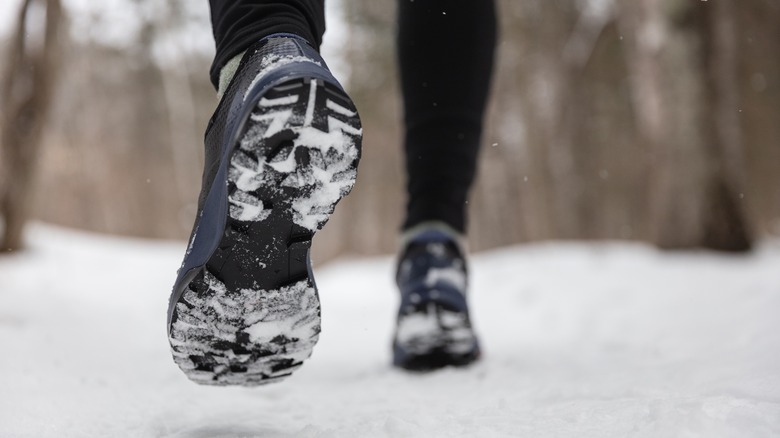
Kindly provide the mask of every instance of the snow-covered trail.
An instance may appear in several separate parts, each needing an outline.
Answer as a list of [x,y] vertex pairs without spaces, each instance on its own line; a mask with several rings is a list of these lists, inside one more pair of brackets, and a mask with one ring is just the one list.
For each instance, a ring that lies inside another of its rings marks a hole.
[[171,361],[165,335],[165,305],[185,245],[95,236],[38,225],[31,232],[32,250],[15,258],[0,258],[0,437],[618,437],[780,437],[780,247],[773,241],[748,258],[703,254],[662,254],[639,244],[544,244],[478,254],[471,263],[474,321],[482,337],[486,357],[477,367],[421,375],[406,374],[389,368],[389,342],[397,298],[392,286],[391,258],[335,262],[316,271],[323,304],[323,334],[312,358],[291,378],[280,384],[253,389],[200,387],[189,382]]

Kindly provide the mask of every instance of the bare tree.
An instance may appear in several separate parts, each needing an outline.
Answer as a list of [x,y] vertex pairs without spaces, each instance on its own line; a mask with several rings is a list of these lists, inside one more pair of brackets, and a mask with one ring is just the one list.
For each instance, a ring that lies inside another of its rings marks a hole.
[[747,204],[758,233],[780,234],[780,151],[780,102],[780,57],[774,55],[780,52],[780,0],[752,0],[737,2],[734,6],[738,15],[737,37],[739,64],[740,103],[738,112],[733,112],[740,117],[742,142],[744,147],[746,184],[743,201]]
[[743,183],[740,129],[738,117],[736,34],[732,0],[712,2],[643,0],[635,2],[624,2],[621,16],[624,30],[632,42],[627,53],[632,70],[634,102],[641,136],[653,152],[652,175],[649,191],[651,210],[651,239],[660,247],[669,249],[701,247],[719,250],[740,251],[750,250],[752,237],[739,197]]
[[[2,128],[0,134],[3,158],[0,176],[0,209],[4,222],[4,226],[0,248],[9,251],[21,248],[24,226],[31,203],[30,199],[36,160],[40,147],[45,122],[57,77],[59,39],[63,14],[60,0],[25,0],[21,6],[13,39],[5,64],[7,69],[2,85]],[[36,6],[45,10],[45,22],[42,27],[32,23],[35,16],[32,12]],[[39,28],[42,34],[35,34]]]

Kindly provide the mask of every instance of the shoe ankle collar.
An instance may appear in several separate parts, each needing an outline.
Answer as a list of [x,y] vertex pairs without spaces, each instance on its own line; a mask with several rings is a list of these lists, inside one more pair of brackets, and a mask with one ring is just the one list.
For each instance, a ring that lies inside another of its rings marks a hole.
[[410,244],[420,242],[450,242],[454,243],[463,256],[467,253],[467,245],[465,236],[444,222],[438,221],[430,221],[421,223],[403,232],[400,237],[400,253],[403,254]]

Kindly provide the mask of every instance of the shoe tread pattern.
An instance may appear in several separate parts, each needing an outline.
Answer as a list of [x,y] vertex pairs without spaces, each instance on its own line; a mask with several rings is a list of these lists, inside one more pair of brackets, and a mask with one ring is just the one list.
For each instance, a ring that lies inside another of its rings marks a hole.
[[317,290],[308,267],[308,254],[313,236],[328,220],[336,205],[352,189],[360,156],[361,126],[355,107],[339,88],[317,79],[299,78],[278,84],[266,92],[258,101],[230,158],[227,181],[229,212],[220,244],[205,266],[189,284],[174,308],[170,336],[174,360],[190,379],[202,384],[251,386],[273,382],[289,376],[310,354],[320,334],[320,308]]

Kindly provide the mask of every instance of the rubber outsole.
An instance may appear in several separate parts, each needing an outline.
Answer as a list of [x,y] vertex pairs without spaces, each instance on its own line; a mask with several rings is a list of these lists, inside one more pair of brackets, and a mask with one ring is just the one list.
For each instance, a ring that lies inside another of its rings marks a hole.
[[394,366],[410,371],[421,372],[427,372],[436,370],[447,367],[465,367],[473,364],[480,358],[480,354],[478,350],[465,354],[455,354],[441,349],[437,349],[426,353],[418,355],[398,352],[395,352],[395,357]]
[[353,104],[340,88],[320,79],[299,78],[285,80],[269,89],[258,98],[230,155],[226,182],[228,193],[225,224],[219,244],[206,263],[192,271],[172,310],[169,335],[174,360],[190,379],[200,384],[253,386],[280,380],[294,372],[311,353],[320,333],[320,303],[308,258],[313,236],[327,222],[337,203],[353,189],[360,154],[361,130],[359,117]]
[[478,360],[481,354],[478,340],[467,314],[456,308],[450,308],[441,302],[432,300],[411,306],[413,310],[399,316],[393,343],[393,366],[413,371],[430,371],[450,366],[457,367],[467,366]]

